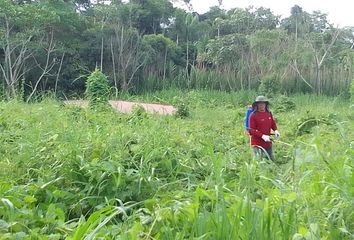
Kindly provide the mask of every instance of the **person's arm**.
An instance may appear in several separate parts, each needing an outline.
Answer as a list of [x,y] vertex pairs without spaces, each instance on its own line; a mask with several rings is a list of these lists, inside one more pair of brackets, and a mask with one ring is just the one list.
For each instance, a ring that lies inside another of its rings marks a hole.
[[256,136],[260,138],[262,137],[263,133],[258,130],[257,129],[257,125],[255,119],[255,115],[252,113],[250,117],[249,125],[250,129],[249,131],[251,136]]
[[277,126],[275,121],[272,115],[271,114],[272,123],[271,128],[274,132],[275,137],[278,138],[280,137],[280,133],[277,129]]

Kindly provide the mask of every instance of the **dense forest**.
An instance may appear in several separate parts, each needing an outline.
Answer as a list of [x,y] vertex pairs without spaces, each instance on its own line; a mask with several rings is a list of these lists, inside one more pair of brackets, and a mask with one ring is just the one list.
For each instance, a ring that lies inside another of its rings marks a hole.
[[183,9],[175,7],[174,1],[164,0],[97,1],[83,0],[0,0],[0,68],[1,94],[5,99],[20,96],[28,102],[40,94],[50,92],[59,97],[79,96],[85,91],[85,82],[89,74],[97,68],[107,75],[110,82],[113,96],[117,96],[121,92],[139,93],[167,88],[194,89],[207,89],[229,91],[253,89],[284,93],[310,93],[346,96],[354,74],[354,27],[338,27],[328,21],[327,16],[319,11],[309,13],[296,5],[289,9],[289,17],[275,15],[271,9],[250,7],[245,9],[239,8],[225,10],[216,5],[204,14],[195,13],[189,1],[179,1],[187,7]]

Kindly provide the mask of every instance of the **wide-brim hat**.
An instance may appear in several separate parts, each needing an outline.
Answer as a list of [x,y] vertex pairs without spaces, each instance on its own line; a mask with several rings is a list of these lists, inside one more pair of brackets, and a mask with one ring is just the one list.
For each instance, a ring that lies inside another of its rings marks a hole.
[[264,96],[257,96],[255,100],[252,105],[255,106],[257,103],[262,102],[266,103],[268,105],[269,104],[269,100]]

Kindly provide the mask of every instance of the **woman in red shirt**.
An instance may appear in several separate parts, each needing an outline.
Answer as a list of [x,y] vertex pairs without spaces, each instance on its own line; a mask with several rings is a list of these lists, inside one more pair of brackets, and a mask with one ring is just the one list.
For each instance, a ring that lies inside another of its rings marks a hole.
[[275,160],[272,149],[272,144],[270,136],[271,134],[271,130],[273,130],[276,137],[280,137],[280,133],[277,129],[277,126],[269,109],[269,102],[266,97],[262,96],[258,96],[252,106],[253,106],[254,112],[250,115],[249,124],[249,128],[250,128],[249,132],[251,136],[251,145],[256,156],[267,157],[274,161]]

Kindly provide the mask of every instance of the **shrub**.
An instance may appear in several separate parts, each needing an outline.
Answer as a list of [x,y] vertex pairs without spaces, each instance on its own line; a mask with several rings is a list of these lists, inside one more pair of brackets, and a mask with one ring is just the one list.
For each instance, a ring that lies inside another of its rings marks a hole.
[[108,102],[109,94],[109,87],[108,80],[107,76],[100,71],[100,70],[96,69],[95,71],[91,73],[86,82],[86,87],[85,96],[90,102],[90,106],[104,105]]
[[194,102],[189,98],[191,98],[190,96],[186,97],[177,97],[177,96],[173,98],[173,103],[177,110],[176,111],[175,116],[181,118],[186,118],[190,116],[190,102]]
[[181,117],[179,118],[184,118],[189,117],[190,113],[188,105],[184,103],[179,103],[177,106],[176,116]]

